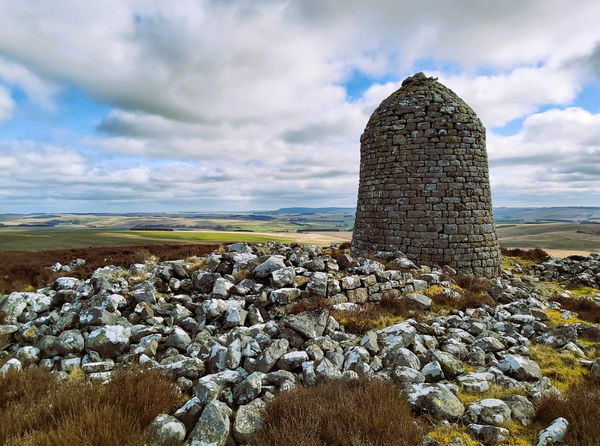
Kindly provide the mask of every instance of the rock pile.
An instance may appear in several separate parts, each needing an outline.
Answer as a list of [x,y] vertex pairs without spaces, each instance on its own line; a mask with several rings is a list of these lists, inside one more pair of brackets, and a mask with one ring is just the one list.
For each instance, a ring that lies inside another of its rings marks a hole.
[[553,280],[578,286],[587,286],[595,288],[600,288],[600,254],[596,253],[592,253],[588,257],[580,256],[571,256],[564,258],[553,258],[543,263],[539,264],[533,265],[531,269],[533,273],[547,280]]
[[[108,381],[117,363],[141,363],[162,369],[176,379],[177,386],[191,398],[172,415],[162,414],[151,425],[155,443],[169,445],[185,440],[185,444],[247,444],[262,422],[262,408],[278,392],[331,379],[351,380],[363,375],[374,378],[392,379],[403,384],[408,399],[415,409],[438,419],[465,422],[472,436],[485,444],[501,441],[509,435],[502,425],[511,419],[527,425],[535,412],[531,401],[548,391],[557,391],[529,355],[528,347],[533,341],[585,356],[587,347],[576,338],[588,328],[548,328],[544,310],[558,305],[542,301],[530,285],[538,280],[530,277],[507,279],[495,278],[491,292],[501,304],[494,308],[487,305],[421,321],[410,319],[360,336],[347,332],[326,309],[291,314],[285,310],[298,299],[319,297],[328,299],[337,308],[359,308],[361,303],[380,300],[384,296],[404,298],[419,308],[428,308],[432,301],[420,292],[434,284],[452,294],[451,284],[440,269],[420,268],[398,253],[389,263],[403,268],[388,269],[378,261],[340,254],[334,259],[315,246],[271,243],[256,245],[236,243],[200,259],[136,264],[127,269],[109,266],[96,270],[87,281],[62,276],[50,287],[30,293],[16,292],[0,298],[0,310],[6,316],[0,334],[10,335],[12,341],[4,353],[12,357],[1,370],[39,365],[63,377],[78,366],[90,379]],[[494,385],[520,390],[503,399],[482,398],[465,407],[456,395],[460,389],[481,394]],[[600,362],[581,361],[600,374]]]

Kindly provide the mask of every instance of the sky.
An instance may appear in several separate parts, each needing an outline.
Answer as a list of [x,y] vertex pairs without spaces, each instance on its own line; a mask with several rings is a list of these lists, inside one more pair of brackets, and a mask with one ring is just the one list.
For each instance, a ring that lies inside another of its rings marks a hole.
[[355,206],[358,183],[360,136],[372,111],[408,77],[419,70],[436,77],[469,103],[485,124],[494,206],[600,206],[600,1],[580,0],[575,4],[562,0],[205,0],[0,0],[0,213],[69,212],[251,211],[293,206]]

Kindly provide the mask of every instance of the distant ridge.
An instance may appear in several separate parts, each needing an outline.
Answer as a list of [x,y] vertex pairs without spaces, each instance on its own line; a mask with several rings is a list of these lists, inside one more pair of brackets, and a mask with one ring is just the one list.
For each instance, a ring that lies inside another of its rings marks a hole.
[[354,213],[356,208],[350,207],[321,207],[317,208],[305,207],[291,207],[289,208],[282,208],[272,211],[266,211],[263,213],[282,214],[329,214],[350,213]]
[[509,221],[520,222],[518,221],[539,222],[543,221],[550,222],[596,221],[600,222],[600,207],[533,207],[525,208],[501,207],[492,209],[496,222]]

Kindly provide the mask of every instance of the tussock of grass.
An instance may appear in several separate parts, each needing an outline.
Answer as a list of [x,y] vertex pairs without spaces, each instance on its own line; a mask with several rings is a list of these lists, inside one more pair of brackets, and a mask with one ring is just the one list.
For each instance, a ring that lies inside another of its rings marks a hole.
[[331,301],[325,298],[314,296],[308,299],[303,299],[293,302],[289,307],[286,312],[289,314],[295,314],[307,311],[324,310],[328,310],[332,307]]
[[538,248],[530,249],[526,250],[518,248],[513,249],[509,248],[501,248],[501,252],[503,256],[508,257],[515,257],[521,260],[519,263],[523,264],[522,261],[526,261],[532,263],[541,263],[546,261],[550,259],[551,257],[547,252],[542,249]]
[[363,334],[370,330],[377,329],[381,329],[399,322],[403,321],[409,317],[417,317],[419,313],[414,310],[410,309],[402,299],[390,297],[383,297],[381,301],[377,303],[368,303],[358,308],[349,310],[334,310],[330,313],[340,324],[344,325],[347,332],[358,334]]
[[539,364],[542,371],[543,375],[551,379],[553,385],[557,387],[561,392],[566,390],[572,385],[580,383],[589,373],[589,370],[580,365],[577,357],[571,353],[560,352],[553,348],[548,346],[538,344],[529,347],[531,358]]
[[524,395],[526,394],[525,390],[520,388],[512,388],[506,387],[496,384],[492,384],[488,390],[488,391],[480,393],[474,392],[467,392],[461,389],[457,394],[457,396],[462,403],[467,406],[478,400],[485,398],[490,398],[501,399],[515,394]]
[[250,444],[256,446],[320,446],[325,444],[336,446],[416,446],[423,436],[424,428],[422,422],[414,416],[409,405],[396,385],[387,381],[359,379],[345,382],[336,380],[324,383],[316,387],[299,387],[291,391],[279,393],[267,406],[265,424]]
[[569,311],[575,312],[580,320],[580,322],[584,322],[596,324],[600,324],[600,305],[594,301],[587,298],[583,298],[561,297],[559,296],[553,299],[560,303],[562,308]]
[[571,315],[566,319],[562,317],[563,311],[559,310],[551,309],[544,310],[548,318],[547,324],[552,327],[568,324],[572,324],[586,322],[573,315]]
[[538,405],[536,421],[545,427],[558,417],[565,417],[569,422],[569,428],[564,442],[570,446],[596,446],[600,437],[600,423],[598,423],[598,407],[600,407],[600,377],[587,376],[580,382],[572,386],[562,395],[547,395]]
[[460,438],[465,446],[478,446],[479,443],[472,438],[469,434],[467,434],[463,425],[456,424],[448,426],[439,426],[434,430],[428,433],[427,435],[438,442],[441,445],[446,445],[454,439],[456,438]]
[[77,377],[77,371],[70,375],[74,378],[58,383],[55,376],[40,368],[32,368],[19,372],[10,372],[0,377],[0,444],[8,446],[46,446],[79,445],[84,446],[107,445],[143,445],[147,439],[144,430],[158,414],[172,410],[179,399],[179,392],[169,379],[156,370],[144,369],[122,369],[115,372],[110,383],[105,385],[95,382],[88,382]]
[[584,286],[580,287],[569,287],[568,290],[571,294],[572,297],[579,298],[592,298],[600,294],[600,290],[591,287]]

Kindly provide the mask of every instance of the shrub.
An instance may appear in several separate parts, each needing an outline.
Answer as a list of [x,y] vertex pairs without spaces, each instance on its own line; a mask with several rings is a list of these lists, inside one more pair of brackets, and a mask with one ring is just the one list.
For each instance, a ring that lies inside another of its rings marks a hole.
[[358,308],[349,310],[333,310],[331,314],[338,322],[344,325],[347,332],[358,334],[363,334],[372,329],[380,329],[404,320],[409,317],[419,318],[419,312],[411,309],[407,305],[402,299],[396,297],[384,296],[379,303],[367,303]]
[[565,439],[565,443],[571,446],[596,446],[600,437],[600,423],[598,423],[598,407],[600,407],[600,377],[587,376],[583,381],[572,386],[562,395],[548,394],[538,403],[536,420],[546,426],[558,417],[564,417],[568,419],[569,425]]
[[536,263],[541,263],[547,261],[552,257],[543,249],[537,248],[526,250],[518,248],[512,249],[503,247],[501,250],[502,255],[510,257],[518,257],[522,259],[532,261]]
[[578,298],[557,296],[552,299],[560,303],[563,309],[577,313],[579,318],[585,321],[598,324],[600,321],[600,305],[594,301],[587,298]]
[[287,310],[287,314],[295,314],[307,311],[324,310],[328,310],[332,307],[331,300],[321,297],[314,296],[309,299],[303,299],[293,302]]
[[147,439],[144,430],[158,414],[171,411],[179,400],[179,392],[172,382],[157,370],[127,368],[117,370],[108,384],[72,379],[58,383],[54,375],[39,368],[30,368],[20,372],[11,371],[0,377],[0,444],[13,446],[106,445],[143,445]]
[[258,446],[320,446],[326,444],[332,446],[416,446],[420,441],[425,430],[422,422],[413,415],[409,405],[401,393],[401,389],[391,382],[376,380],[359,379],[348,381],[329,381],[315,387],[300,387],[288,392],[282,392],[267,404],[265,423],[251,444]]
[[351,249],[351,242],[347,241],[342,243],[338,247],[340,250]]

